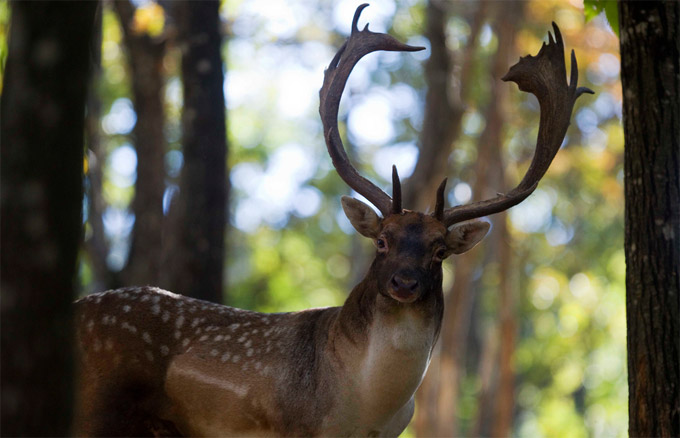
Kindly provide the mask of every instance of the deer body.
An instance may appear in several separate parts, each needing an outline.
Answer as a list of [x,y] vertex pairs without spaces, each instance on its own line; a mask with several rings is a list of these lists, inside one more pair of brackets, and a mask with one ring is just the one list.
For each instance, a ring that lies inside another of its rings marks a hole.
[[326,71],[320,95],[320,111],[328,152],[340,177],[380,211],[381,217],[368,205],[346,196],[342,200],[343,210],[356,230],[376,244],[376,256],[363,281],[352,290],[343,306],[290,313],[262,314],[200,301],[150,287],[120,289],[86,297],[76,304],[80,375],[77,397],[76,428],[77,435],[147,436],[398,436],[414,414],[413,396],[424,375],[441,326],[443,312],[442,261],[450,255],[466,252],[482,239],[490,228],[487,222],[464,222],[508,209],[531,194],[547,170],[564,138],[576,97],[589,90],[576,87],[578,73],[573,52],[570,84],[566,84],[562,38],[557,27],[537,56],[522,58],[503,79],[517,82],[521,90],[535,93],[542,108],[536,150],[528,170],[517,187],[492,199],[444,209],[446,178],[439,187],[432,215],[402,209],[400,180],[393,166],[393,198],[358,173],[348,160],[338,131],[337,116],[340,98],[352,68],[364,55],[378,50],[411,51],[423,49],[405,45],[388,35],[357,29],[358,18],[365,5],[360,5],[355,14],[350,38],[340,49]]
[[[290,313],[262,314],[199,301],[154,288],[129,288],[88,296],[77,303],[81,365],[86,372],[81,382],[81,399],[79,404],[80,434],[97,435],[112,433],[127,435],[145,435],[151,430],[194,436],[396,436],[406,427],[413,413],[413,394],[423,378],[441,324],[442,304],[441,283],[414,304],[405,305],[381,294],[373,267],[364,281],[355,287],[344,306]],[[122,421],[126,428],[122,431],[114,427]]]

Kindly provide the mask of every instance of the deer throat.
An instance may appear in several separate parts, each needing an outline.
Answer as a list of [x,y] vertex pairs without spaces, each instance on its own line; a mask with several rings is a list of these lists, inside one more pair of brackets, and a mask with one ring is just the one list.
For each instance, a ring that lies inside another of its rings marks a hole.
[[429,365],[432,348],[436,339],[436,323],[434,318],[428,317],[416,306],[400,306],[400,309],[388,313],[379,311],[375,314],[369,331],[365,353],[362,361],[360,375],[362,381],[360,387],[366,389],[361,395],[364,412],[371,417],[367,422],[378,424],[390,421],[393,413],[407,404],[420,384]]

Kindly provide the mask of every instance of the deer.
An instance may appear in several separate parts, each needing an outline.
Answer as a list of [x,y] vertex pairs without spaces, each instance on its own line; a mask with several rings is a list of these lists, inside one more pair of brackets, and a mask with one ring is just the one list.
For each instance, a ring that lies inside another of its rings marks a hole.
[[341,198],[342,209],[357,232],[375,242],[375,256],[364,278],[351,291],[342,306],[266,314],[202,301],[152,287],[130,287],[89,295],[76,302],[76,329],[79,371],[74,429],[79,436],[397,436],[406,428],[414,412],[414,394],[423,379],[440,332],[443,317],[442,262],[451,255],[464,253],[474,247],[489,231],[489,223],[476,219],[506,210],[524,200],[534,191],[563,142],[576,98],[590,89],[577,86],[578,70],[573,49],[569,85],[565,79],[564,43],[557,24],[537,55],[521,58],[501,80],[516,82],[521,90],[535,94],[540,104],[539,130],[533,159],[521,182],[513,190],[487,200],[445,208],[445,178],[437,190],[434,210],[430,213],[407,210],[401,204],[401,183],[395,166],[392,170],[392,197],[359,173],[348,159],[339,133],[337,117],[340,99],[352,69],[364,55],[380,50],[410,52],[424,49],[402,43],[387,34],[357,29],[364,4],[356,8],[349,37],[327,67],[320,93],[320,112],[327,149],[337,173],[348,186],[375,206],[380,215],[364,202],[346,196]]

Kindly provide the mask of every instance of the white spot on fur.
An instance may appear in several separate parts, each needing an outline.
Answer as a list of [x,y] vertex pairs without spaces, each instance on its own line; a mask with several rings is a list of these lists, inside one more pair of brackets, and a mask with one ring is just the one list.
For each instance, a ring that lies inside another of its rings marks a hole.
[[[158,315],[160,312],[160,308],[159,304],[154,304],[151,309],[151,310],[154,315]],[[153,298],[157,298],[159,297],[155,297]]]
[[164,323],[168,321],[170,316],[169,312],[168,311],[164,311],[162,316],[162,320]]
[[234,363],[238,363],[240,359],[240,355],[234,355],[232,358],[232,362]]
[[211,356],[216,357],[218,354],[219,353],[218,350],[214,349],[212,349],[210,353]]
[[224,362],[228,361],[231,355],[228,351],[221,356],[221,361]]
[[182,342],[182,347],[186,347],[189,344],[190,340],[189,338],[185,338]]
[[181,336],[181,332],[178,330],[177,329],[174,333],[174,338],[178,340]]
[[164,356],[168,355],[169,351],[169,348],[165,345],[161,345],[160,348],[161,354]]
[[180,315],[177,319],[175,324],[178,329],[182,327],[184,323],[185,319],[184,316]]
[[252,340],[248,340],[244,345],[244,347],[248,348],[252,346]]
[[143,332],[142,335],[143,340],[147,343],[150,344],[152,344],[152,340],[150,334],[147,332]]
[[208,339],[209,335],[204,335],[198,340],[202,342]]
[[132,308],[128,305],[124,305],[123,307],[123,311],[126,313],[128,313],[131,309]]
[[251,357],[253,354],[254,350],[251,348],[250,347],[247,351],[246,355],[249,357]]
[[218,341],[218,342],[222,340],[224,338],[223,335],[217,335],[214,337],[214,341]]

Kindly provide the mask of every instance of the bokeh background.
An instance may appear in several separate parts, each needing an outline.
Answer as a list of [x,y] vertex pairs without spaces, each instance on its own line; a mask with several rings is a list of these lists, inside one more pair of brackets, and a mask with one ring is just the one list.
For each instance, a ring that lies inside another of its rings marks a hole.
[[[493,196],[516,185],[531,160],[540,111],[536,99],[499,79],[520,56],[537,53],[554,21],[560,26],[567,50],[575,49],[582,84],[597,93],[578,100],[563,147],[535,193],[508,213],[492,217],[493,229],[483,244],[446,265],[444,287],[448,304],[444,329],[429,371],[419,392],[416,416],[403,436],[463,435],[572,436],[623,436],[627,430],[627,399],[623,230],[623,143],[618,38],[603,15],[596,15],[580,1],[474,2],[407,0],[372,0],[360,22],[427,50],[413,54],[379,53],[368,55],[354,68],[341,103],[340,123],[347,150],[358,168],[389,193],[391,165],[397,164],[412,208],[427,209],[434,193],[417,193],[407,187],[428,187],[427,175],[419,174],[430,77],[425,68],[433,52],[444,53],[451,64],[443,71],[451,137],[435,156],[444,163],[449,180],[448,203],[454,205]],[[222,30],[230,195],[226,223],[223,303],[269,313],[340,304],[364,274],[372,256],[372,243],[356,235],[341,210],[339,198],[350,192],[334,171],[326,151],[317,106],[324,69],[348,34],[357,0],[224,0],[219,9]],[[110,2],[101,3],[101,61],[90,102],[98,104],[87,125],[86,194],[83,207],[84,235],[79,276],[83,294],[106,289],[127,264],[136,217],[131,204],[137,190],[136,109],[133,96],[134,83],[119,15]],[[181,41],[175,38],[175,20],[164,2],[134,1],[134,33],[163,43],[161,71],[163,215],[169,216],[178,193],[183,163]],[[9,5],[0,1],[0,58],[6,59]],[[445,45],[432,48],[433,14],[440,16]]]

